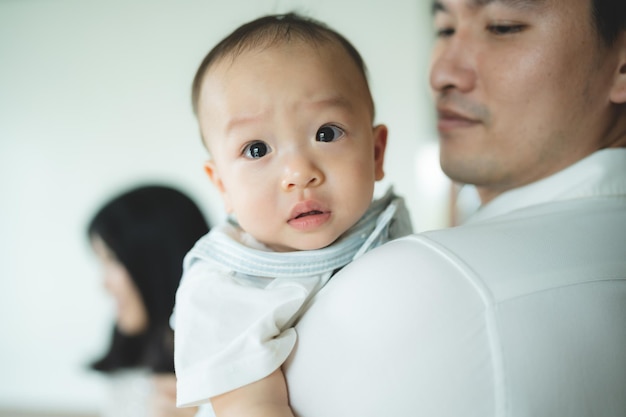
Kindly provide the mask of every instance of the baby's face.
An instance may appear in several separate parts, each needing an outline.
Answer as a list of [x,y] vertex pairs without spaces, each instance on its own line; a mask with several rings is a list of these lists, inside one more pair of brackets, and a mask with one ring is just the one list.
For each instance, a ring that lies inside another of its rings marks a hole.
[[359,220],[371,202],[375,181],[383,178],[383,163],[386,140],[385,126],[372,127],[372,107],[366,84],[356,65],[342,48],[331,43],[316,48],[300,41],[266,48],[249,50],[233,59],[227,57],[214,64],[206,75],[200,93],[198,116],[202,133],[211,154],[211,159],[207,164],[207,172],[223,196],[226,209],[234,214],[244,230],[276,251],[308,250],[326,247]]

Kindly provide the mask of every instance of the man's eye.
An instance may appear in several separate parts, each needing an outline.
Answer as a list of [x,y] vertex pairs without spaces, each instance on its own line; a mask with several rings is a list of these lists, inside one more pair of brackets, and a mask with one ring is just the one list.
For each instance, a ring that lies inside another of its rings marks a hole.
[[344,131],[336,126],[329,125],[325,125],[318,129],[316,136],[316,141],[325,142],[330,142],[334,141],[338,139],[344,135]]
[[265,143],[260,141],[256,141],[247,145],[244,149],[243,153],[245,157],[252,159],[257,159],[261,158],[270,152],[270,147]]
[[523,25],[510,24],[506,25],[492,25],[488,27],[488,31],[496,35],[503,35],[514,34],[522,31],[526,27]]
[[453,28],[448,28],[450,27],[446,28],[443,28],[437,29],[436,33],[436,37],[442,38],[449,37],[453,35],[455,31]]

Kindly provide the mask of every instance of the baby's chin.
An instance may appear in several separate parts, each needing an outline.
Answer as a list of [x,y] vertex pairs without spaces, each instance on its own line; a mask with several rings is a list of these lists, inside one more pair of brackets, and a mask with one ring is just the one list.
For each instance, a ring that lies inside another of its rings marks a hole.
[[307,251],[322,249],[334,243],[339,238],[338,237],[320,238],[303,237],[297,241],[279,242],[265,245],[276,252],[284,252]]

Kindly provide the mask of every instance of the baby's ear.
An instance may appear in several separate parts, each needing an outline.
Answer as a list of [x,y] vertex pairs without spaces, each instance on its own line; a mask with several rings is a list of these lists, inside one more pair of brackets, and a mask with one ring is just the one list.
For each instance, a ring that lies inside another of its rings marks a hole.
[[218,172],[216,165],[213,160],[207,160],[204,165],[204,169],[212,183],[213,183],[218,190],[222,198],[225,210],[228,214],[232,213],[232,208],[229,197],[228,193]]
[[374,127],[373,130],[374,146],[375,180],[378,181],[384,179],[384,159],[387,141],[388,130],[386,126],[381,124]]
[[610,97],[611,102],[618,104],[626,103],[626,30],[622,30],[616,41],[619,50],[618,54],[618,65],[613,86],[611,90]]

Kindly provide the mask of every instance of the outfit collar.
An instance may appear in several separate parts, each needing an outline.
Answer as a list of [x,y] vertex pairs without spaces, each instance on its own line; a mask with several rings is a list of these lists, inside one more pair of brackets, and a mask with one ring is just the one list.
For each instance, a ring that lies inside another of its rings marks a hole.
[[372,202],[369,208],[359,221],[335,242],[327,247],[316,250],[287,252],[274,252],[255,240],[238,226],[232,222],[215,228],[196,243],[185,259],[185,269],[197,260],[213,261],[233,271],[248,275],[275,277],[299,277],[330,273],[355,259],[365,252],[389,240],[390,229],[398,216],[403,216],[406,211],[401,198],[394,195],[391,188],[385,196]]
[[626,196],[626,148],[612,148],[598,151],[559,172],[551,176],[525,186],[504,193],[480,208],[469,218],[465,224],[476,223],[518,210],[532,206],[551,202],[593,197],[609,197]]

